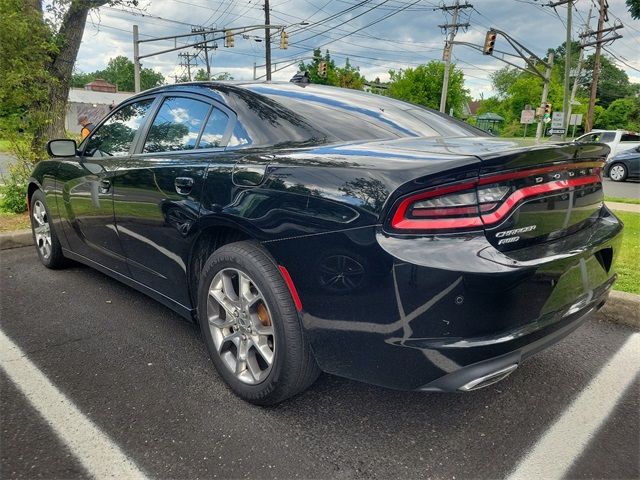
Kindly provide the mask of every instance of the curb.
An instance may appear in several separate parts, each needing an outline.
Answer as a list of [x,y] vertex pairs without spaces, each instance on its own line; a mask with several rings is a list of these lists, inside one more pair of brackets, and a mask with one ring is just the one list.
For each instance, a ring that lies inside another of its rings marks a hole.
[[[612,290],[608,300],[605,304],[599,311],[605,320],[611,322],[625,325],[640,329],[640,295]],[[8,232],[0,233],[0,250],[3,250],[28,246],[33,245],[33,239],[31,230],[26,229],[12,232]]]
[[598,312],[603,316],[604,320],[633,327],[640,330],[640,295],[613,290],[610,294],[609,299]]
[[23,230],[18,230],[10,232],[6,232],[0,233],[0,250],[16,248],[33,245],[33,238],[32,233],[30,229],[25,229]]

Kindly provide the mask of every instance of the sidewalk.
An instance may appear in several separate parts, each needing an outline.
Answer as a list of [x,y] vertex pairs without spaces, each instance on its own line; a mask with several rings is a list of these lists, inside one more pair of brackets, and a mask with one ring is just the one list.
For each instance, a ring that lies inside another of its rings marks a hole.
[[612,210],[623,211],[627,212],[640,213],[640,204],[634,204],[624,203],[612,202],[606,201],[606,206]]

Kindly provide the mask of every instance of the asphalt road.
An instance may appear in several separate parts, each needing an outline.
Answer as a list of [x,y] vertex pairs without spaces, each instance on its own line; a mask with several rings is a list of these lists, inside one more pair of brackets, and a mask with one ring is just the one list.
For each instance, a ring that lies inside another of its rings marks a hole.
[[[212,367],[196,328],[145,296],[84,266],[76,265],[60,272],[41,268],[31,247],[0,252],[1,330],[58,389],[149,478],[505,478],[566,413],[602,368],[606,366],[635,332],[629,328],[593,319],[556,346],[527,361],[508,380],[470,394],[432,394],[391,391],[323,374],[310,390],[275,408],[258,408],[242,402],[229,392]],[[0,458],[1,478],[87,478],[85,467],[46,422],[48,405],[37,411],[6,375],[2,374]],[[579,449],[566,474],[570,478],[640,478],[640,382],[637,375],[638,363],[631,361],[623,370],[636,379],[611,406],[612,414],[589,413],[583,421],[602,415],[602,427],[591,434],[584,448]],[[567,425],[561,438],[569,448],[580,442],[572,437],[580,425]]]
[[607,178],[604,178],[603,185],[605,195],[613,197],[633,198],[640,199],[640,182],[634,180],[634,181],[629,180],[625,182],[614,182]]

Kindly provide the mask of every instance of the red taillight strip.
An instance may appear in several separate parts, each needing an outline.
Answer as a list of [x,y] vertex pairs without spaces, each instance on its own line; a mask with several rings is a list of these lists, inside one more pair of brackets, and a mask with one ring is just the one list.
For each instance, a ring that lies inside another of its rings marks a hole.
[[[468,189],[477,186],[477,182],[455,185],[406,198],[401,203],[393,216],[391,225],[394,229],[407,230],[436,230],[476,228],[497,223],[503,219],[518,203],[527,198],[563,189],[597,183],[602,180],[598,174],[588,176],[550,182],[522,188],[513,192],[501,205],[495,212],[475,217],[462,217],[442,219],[416,219],[406,218],[406,213],[410,205],[424,199]],[[491,177],[491,183],[495,183],[497,177]],[[532,169],[526,172],[534,172]]]
[[424,230],[435,229],[440,230],[466,228],[475,228],[484,226],[480,217],[460,217],[462,218],[440,219],[436,220],[432,219],[410,219],[404,218],[396,223],[392,223],[393,228],[407,230]]
[[571,187],[575,187],[599,182],[600,178],[596,175],[565,180],[561,180],[527,187],[517,190],[510,195],[495,212],[488,214],[482,215],[482,220],[484,224],[493,224],[502,220],[512,209],[516,205],[524,199],[546,193]]
[[302,304],[296,288],[290,275],[287,269],[283,266],[279,265],[278,267],[285,281],[294,301],[297,311],[301,312],[302,308]]
[[[433,190],[421,193],[405,198],[400,204],[394,214],[391,223],[394,228],[402,228],[406,229],[421,228],[453,228],[451,227],[428,227],[398,226],[407,222],[413,222],[409,219],[405,218],[408,209],[410,205],[418,201],[430,198],[473,188],[477,187],[477,181],[473,181],[441,188],[437,188]],[[419,220],[420,224],[422,225],[433,221],[429,220]],[[441,222],[441,220],[437,220],[437,222]]]
[[596,161],[592,162],[587,162],[567,164],[561,164],[542,168],[522,170],[518,171],[495,175],[490,175],[479,179],[478,184],[483,185],[495,183],[507,180],[512,180],[552,172],[552,171],[602,167],[605,163],[601,161]]

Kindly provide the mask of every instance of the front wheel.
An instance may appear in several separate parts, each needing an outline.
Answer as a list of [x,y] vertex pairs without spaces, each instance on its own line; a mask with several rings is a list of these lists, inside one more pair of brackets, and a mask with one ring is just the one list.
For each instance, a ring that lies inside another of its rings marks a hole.
[[31,222],[33,239],[37,250],[38,255],[43,265],[48,268],[55,269],[63,267],[65,262],[61,246],[56,234],[51,225],[51,219],[44,194],[41,190],[37,190],[32,195],[30,207],[30,218]]
[[218,372],[233,391],[246,401],[261,405],[271,405],[282,401],[302,391],[312,384],[320,373],[303,332],[295,305],[287,286],[274,262],[269,255],[258,243],[244,241],[223,246],[211,255],[204,266],[200,280],[198,302],[198,315],[201,328],[209,353]]
[[628,174],[627,169],[625,165],[621,163],[614,163],[610,168],[609,172],[609,176],[612,180],[617,182],[621,182],[626,180]]

